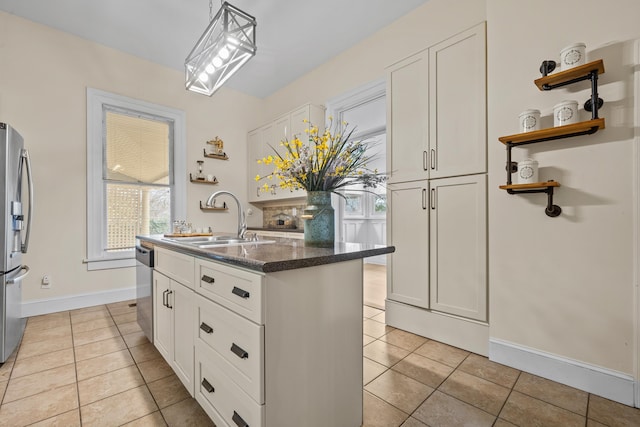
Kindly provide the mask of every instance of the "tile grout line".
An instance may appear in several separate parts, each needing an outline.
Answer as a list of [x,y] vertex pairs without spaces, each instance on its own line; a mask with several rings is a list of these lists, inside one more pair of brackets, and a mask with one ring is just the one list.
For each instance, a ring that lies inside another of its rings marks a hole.
[[[132,354],[131,349],[128,344],[124,339],[124,337],[110,310],[107,305],[107,310],[118,331],[119,336],[123,341],[128,352],[134,362],[135,366],[143,381],[143,384],[147,390],[157,408],[164,423],[168,426],[168,422],[167,422],[161,409],[155,397],[149,388],[148,383],[141,370],[139,366],[138,362]],[[127,421],[125,424],[132,422],[147,416],[153,413],[152,411],[150,414],[146,414],[142,416],[132,420]]]
[[71,320],[71,311],[68,311],[71,335],[72,348],[75,378],[76,380],[76,393],[78,401],[78,408],[77,406],[78,413],[78,417],[81,427],[82,425],[82,418],[81,403],[79,391],[79,382],[77,368],[76,349],[74,336],[73,331],[73,323]]

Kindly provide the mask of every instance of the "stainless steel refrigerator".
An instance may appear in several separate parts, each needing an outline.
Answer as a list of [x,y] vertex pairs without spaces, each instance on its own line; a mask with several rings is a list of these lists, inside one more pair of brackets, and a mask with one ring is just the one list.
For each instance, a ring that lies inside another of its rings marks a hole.
[[[28,153],[23,144],[23,139],[19,133],[9,125],[0,122],[0,187],[0,234],[3,243],[0,247],[0,283],[1,287],[0,296],[0,363],[4,363],[16,348],[22,337],[26,322],[21,315],[21,302],[22,298],[21,281],[29,271],[29,267],[22,263],[22,254],[27,252],[33,209],[33,188],[30,163]],[[28,204],[23,203],[23,193],[28,194]],[[23,189],[23,180],[27,181],[27,188]],[[24,211],[28,212],[25,219]]]

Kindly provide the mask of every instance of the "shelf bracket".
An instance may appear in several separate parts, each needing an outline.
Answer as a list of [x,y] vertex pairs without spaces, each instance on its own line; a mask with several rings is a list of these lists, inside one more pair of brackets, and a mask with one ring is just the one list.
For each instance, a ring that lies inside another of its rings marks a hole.
[[547,194],[547,205],[545,209],[545,214],[550,217],[556,217],[561,214],[562,210],[558,205],[553,204],[553,197],[554,193],[553,186],[547,186],[543,188],[533,189],[507,189],[507,194],[522,194],[539,193],[543,193]]

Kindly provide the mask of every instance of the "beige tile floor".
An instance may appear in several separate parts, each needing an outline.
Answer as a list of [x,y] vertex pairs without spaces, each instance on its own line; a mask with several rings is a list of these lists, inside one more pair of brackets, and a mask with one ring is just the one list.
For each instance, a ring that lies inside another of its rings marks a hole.
[[21,345],[11,358],[0,367],[0,426],[121,426],[214,426],[195,400],[191,398],[171,369],[137,326],[135,308],[130,306],[133,300],[29,318]]
[[364,306],[364,425],[385,427],[488,426],[504,427],[509,426],[580,426],[595,427],[640,426],[640,410],[633,408],[551,381],[492,362],[484,357],[385,325],[385,312],[376,308]]
[[[0,426],[201,426],[213,425],[199,406],[189,395],[155,348],[146,339],[135,322],[135,310],[129,301],[29,318],[20,348],[0,369]],[[385,312],[365,305],[363,322],[364,382],[364,425],[386,427],[453,426],[457,425],[478,426],[640,426],[640,411],[587,393],[491,362],[483,357],[385,325]]]
[[364,263],[363,276],[363,296],[365,305],[384,310],[385,306],[386,292],[386,266],[370,263]]

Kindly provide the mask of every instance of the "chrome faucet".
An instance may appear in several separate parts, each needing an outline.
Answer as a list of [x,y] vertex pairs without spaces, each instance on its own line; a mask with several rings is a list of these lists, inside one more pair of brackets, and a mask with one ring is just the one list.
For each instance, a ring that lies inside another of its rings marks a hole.
[[210,195],[206,202],[206,206],[211,207],[214,199],[220,195],[225,194],[230,196],[234,199],[237,204],[238,212],[238,231],[237,231],[239,239],[244,239],[245,234],[247,230],[247,227],[245,213],[242,208],[241,203],[237,197],[232,193],[228,191],[224,190],[220,190]]

